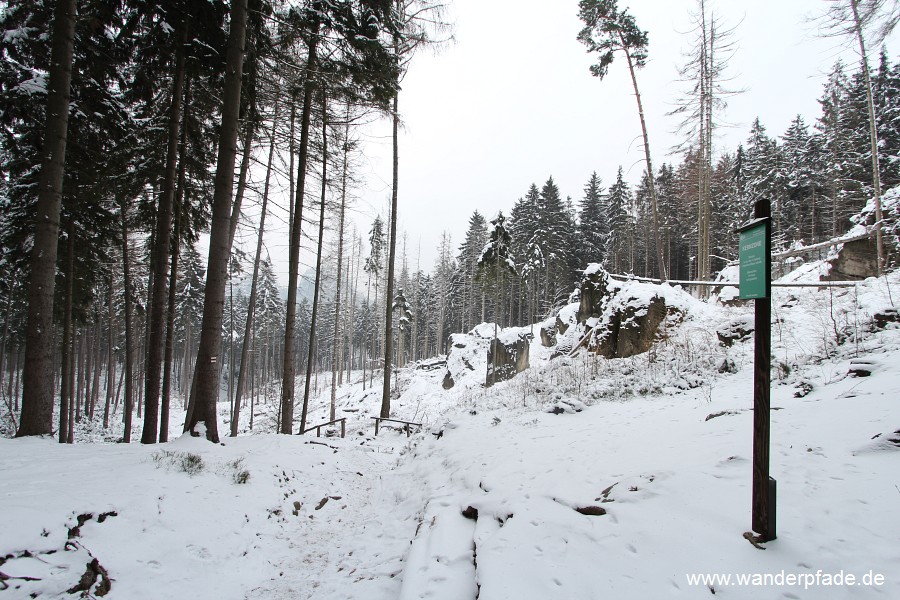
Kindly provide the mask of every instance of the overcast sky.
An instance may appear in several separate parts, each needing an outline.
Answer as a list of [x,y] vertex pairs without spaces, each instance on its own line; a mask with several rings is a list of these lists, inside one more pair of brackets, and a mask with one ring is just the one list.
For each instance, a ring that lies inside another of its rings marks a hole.
[[[455,24],[455,41],[433,56],[427,50],[414,57],[399,100],[405,126],[400,141],[400,226],[408,232],[409,260],[414,268],[419,245],[423,270],[430,270],[442,230],[451,233],[455,248],[461,243],[470,214],[476,209],[490,219],[500,209],[506,213],[533,181],[539,186],[552,174],[563,195],[579,199],[590,173],[596,170],[607,188],[621,163],[631,184],[637,182],[644,167],[639,122],[626,62],[618,55],[601,82],[588,71],[593,58],[575,38],[581,26],[575,0],[451,0],[449,19]],[[706,0],[726,26],[734,27],[736,50],[730,64],[731,88],[746,90],[731,98],[722,118],[733,126],[718,130],[717,146],[732,151],[747,138],[750,123],[757,115],[772,135],[781,135],[798,112],[811,124],[819,114],[817,101],[827,74],[839,56],[855,68],[859,57],[841,40],[819,38],[809,18],[827,7],[826,0]],[[639,26],[649,32],[649,64],[637,72],[655,165],[678,159],[669,150],[681,140],[674,134],[678,118],[668,116],[684,86],[676,80],[691,40],[693,0],[620,0],[620,6],[628,6]],[[369,148],[368,187],[361,191],[363,213],[382,209],[390,193],[390,139],[371,139]]]
[[[644,168],[640,129],[631,83],[623,57],[617,55],[605,79],[599,80],[588,72],[593,58],[575,38],[581,27],[576,0],[450,0],[448,19],[454,24],[455,40],[435,55],[426,50],[414,57],[399,99],[404,126],[400,140],[399,212],[401,229],[407,231],[409,267],[431,271],[442,232],[450,233],[455,251],[462,242],[470,215],[477,210],[490,219],[501,209],[506,213],[533,182],[540,186],[552,174],[562,193],[577,202],[592,171],[596,170],[607,188],[622,164],[629,182],[636,184]],[[721,119],[732,126],[718,129],[717,151],[733,150],[747,138],[751,121],[758,116],[771,135],[780,136],[798,113],[811,125],[819,114],[818,99],[828,72],[840,56],[855,71],[859,58],[847,41],[817,37],[811,18],[826,9],[828,0],[706,0],[725,26],[733,27],[736,50],[729,64],[730,87],[745,91],[731,98]],[[670,151],[681,139],[675,134],[678,118],[668,116],[684,87],[677,74],[691,43],[693,0],[620,0],[649,34],[649,63],[637,72],[655,165],[680,160]],[[391,182],[390,131],[386,124],[367,133],[362,177],[366,178],[353,210],[359,231],[366,233],[376,212],[385,215]],[[280,277],[286,274],[286,234],[274,218],[266,237]]]

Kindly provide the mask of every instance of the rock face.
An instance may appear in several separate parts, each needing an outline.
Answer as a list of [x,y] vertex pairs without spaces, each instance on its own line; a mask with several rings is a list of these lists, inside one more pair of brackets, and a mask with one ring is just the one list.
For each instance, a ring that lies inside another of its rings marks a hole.
[[555,327],[541,327],[539,333],[542,345],[548,348],[552,347],[556,345],[556,334],[558,329]]
[[652,298],[647,306],[628,304],[620,311],[613,312],[605,330],[597,332],[593,346],[596,353],[608,358],[624,358],[647,352],[653,344],[656,338],[657,329],[667,315],[665,299],[657,296]]
[[529,364],[529,340],[525,337],[519,337],[514,343],[506,343],[499,339],[492,339],[488,350],[487,361],[487,373],[485,386],[489,387],[498,382],[510,379],[518,373],[528,368]]
[[837,281],[850,280],[858,280],[877,275],[877,251],[874,238],[845,242],[833,260],[829,261],[832,266],[828,279]]
[[586,271],[580,287],[579,307],[576,316],[578,322],[584,322],[591,318],[596,318],[600,317],[604,307],[605,302],[609,299],[610,294],[609,287],[609,274],[604,270],[600,269],[596,269],[591,271]]

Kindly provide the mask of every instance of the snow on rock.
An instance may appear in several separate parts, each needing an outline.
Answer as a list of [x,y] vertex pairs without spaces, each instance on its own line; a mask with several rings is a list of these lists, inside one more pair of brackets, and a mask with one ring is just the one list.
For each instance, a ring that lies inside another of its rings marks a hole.
[[[487,347],[494,330],[452,337],[446,368],[460,377],[453,389],[443,390],[440,359],[398,370],[390,413],[428,425],[410,437],[386,427],[375,437],[370,416],[378,414],[381,401],[380,372],[364,390],[360,371],[337,390],[337,412],[347,418],[348,438],[274,435],[274,404],[260,399],[254,431],[217,445],[187,435],[162,445],[87,443],[90,430],[79,424],[78,444],[61,446],[50,439],[0,439],[0,553],[4,577],[0,598],[65,598],[95,557],[112,586],[108,598],[289,598],[342,599],[449,598],[467,600],[700,597],[755,598],[900,598],[899,489],[900,417],[900,323],[884,317],[896,313],[900,271],[847,288],[776,288],[773,292],[771,474],[778,482],[778,538],[757,549],[742,537],[751,525],[753,342],[741,336],[725,347],[716,334],[731,323],[748,322],[753,307],[701,302],[675,287],[616,282],[624,303],[656,293],[681,311],[677,321],[666,319],[661,340],[644,354],[608,360],[585,351],[550,359],[555,350],[530,340],[531,368],[490,388],[482,388]],[[309,423],[326,421],[331,400],[327,373],[310,398]],[[806,578],[807,584],[737,585],[737,576],[784,574]],[[881,575],[881,584],[823,586],[821,574]],[[101,572],[87,592],[96,596],[105,579]],[[852,374],[868,364],[868,377]]]

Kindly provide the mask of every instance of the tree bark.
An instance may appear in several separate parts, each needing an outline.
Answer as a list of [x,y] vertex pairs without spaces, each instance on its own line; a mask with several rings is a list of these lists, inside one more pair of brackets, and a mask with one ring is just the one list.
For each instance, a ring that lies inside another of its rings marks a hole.
[[108,328],[107,369],[106,396],[103,419],[103,425],[104,431],[109,427],[109,415],[115,381],[114,330],[113,289],[113,278],[110,274],[107,300]]
[[69,221],[67,229],[66,280],[66,297],[64,311],[63,336],[61,348],[61,373],[59,427],[58,436],[59,443],[69,442],[70,416],[70,406],[73,394],[71,373],[72,365],[71,356],[73,349],[72,315],[73,307],[74,279],[74,244],[75,230],[73,216]]
[[620,38],[627,62],[635,94],[642,132],[648,183],[651,199],[651,206],[655,238],[655,244],[660,273],[660,279],[664,281],[668,278],[663,256],[658,217],[657,198],[655,187],[653,170],[649,145],[649,140],[641,98],[638,87],[632,59],[624,40]]
[[872,168],[874,192],[876,243],[878,264],[877,269],[877,275],[881,274],[886,266],[882,227],[883,214],[882,216],[880,171],[878,153],[878,138],[876,125],[871,81],[866,48],[858,8],[858,0],[850,0],[854,21],[854,26],[857,37],[861,55],[863,75],[866,89],[870,136],[870,142],[872,158]]
[[168,143],[166,163],[161,193],[159,197],[153,255],[151,300],[148,318],[148,330],[145,365],[144,423],[141,442],[147,444],[156,443],[159,428],[160,374],[162,365],[166,320],[168,259],[171,251],[171,235],[178,163],[185,79],[185,46],[189,39],[189,24],[187,20],[182,26],[182,35],[175,50],[176,59],[168,126]]
[[247,15],[247,0],[232,0],[231,22],[226,55],[226,66],[221,127],[219,135],[217,165],[214,188],[209,253],[202,325],[189,407],[184,430],[197,435],[197,423],[205,423],[206,438],[216,444],[219,440],[216,407],[218,396],[218,363],[221,347],[221,329],[223,320],[224,296],[230,252],[229,241],[236,148]]
[[339,211],[337,264],[334,331],[332,349],[332,371],[330,409],[330,415],[329,420],[333,421],[336,417],[336,391],[338,372],[343,373],[338,360],[338,354],[341,332],[340,322],[341,318],[341,302],[343,255],[343,247],[345,220],[345,212],[348,177],[350,110],[348,102],[344,131],[341,185],[341,198]]
[[[380,418],[390,418],[390,387],[392,348],[392,320],[393,314],[392,305],[396,250],[397,210],[398,206],[399,156],[398,136],[399,130],[398,97],[400,92],[395,92],[393,100],[392,113],[392,183],[388,269],[387,274],[385,298],[384,361],[382,399],[380,414]],[[394,42],[395,48],[399,46],[399,39],[395,36]]]
[[290,434],[292,430],[294,407],[294,389],[295,369],[294,338],[296,334],[296,319],[297,289],[299,277],[299,257],[300,251],[302,215],[308,157],[310,119],[312,107],[312,97],[315,85],[313,76],[316,72],[318,36],[314,36],[312,41],[308,44],[308,57],[304,83],[303,102],[301,110],[301,129],[298,154],[297,181],[292,215],[289,260],[289,274],[282,368],[282,381],[280,415],[280,433]]
[[125,320],[125,364],[123,376],[125,389],[124,412],[124,426],[123,443],[130,443],[131,439],[133,404],[133,366],[134,362],[133,341],[133,325],[132,321],[133,307],[130,261],[128,243],[127,210],[126,200],[123,198],[120,203],[122,239],[123,273]]
[[[247,365],[252,333],[258,282],[258,275],[264,236],[267,207],[275,145],[275,124],[278,114],[278,107],[276,98],[265,181],[263,193],[260,219],[254,265],[241,353],[240,364],[234,402],[234,415],[232,420],[230,433],[232,437],[237,436],[238,426],[242,396],[246,381],[248,365]],[[252,429],[253,413],[251,408],[251,431]]]
[[322,182],[316,262],[314,290],[309,338],[309,348],[307,358],[304,393],[299,433],[305,433],[313,363],[315,359],[315,334],[317,319],[321,278],[321,265],[323,245],[327,182],[327,163],[328,157],[327,134],[327,100],[323,89],[322,98]]
[[76,8],[76,0],[57,0],[54,15],[51,54],[47,96],[47,107],[33,246],[31,257],[31,273],[28,289],[28,308],[25,337],[25,362],[23,380],[22,411],[16,437],[52,434],[54,379],[47,375],[53,371],[54,351],[53,328],[53,310],[61,201],[65,162]]

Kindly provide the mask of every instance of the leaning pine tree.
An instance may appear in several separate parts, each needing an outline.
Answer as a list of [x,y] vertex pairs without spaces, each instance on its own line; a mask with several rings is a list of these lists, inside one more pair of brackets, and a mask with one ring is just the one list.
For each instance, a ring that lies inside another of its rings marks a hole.
[[[617,6],[617,0],[580,0],[579,5],[579,16],[585,25],[578,35],[578,40],[585,44],[590,52],[597,52],[599,56],[598,62],[590,67],[591,73],[600,79],[604,78],[617,50],[625,55],[634,90],[642,130],[646,167],[646,173],[653,174],[648,135],[642,103],[636,80],[635,69],[645,66],[647,59],[648,34],[637,26],[634,17],[625,9],[620,11]],[[653,177],[648,178],[656,250],[661,280],[667,279],[659,226],[657,197]]]

